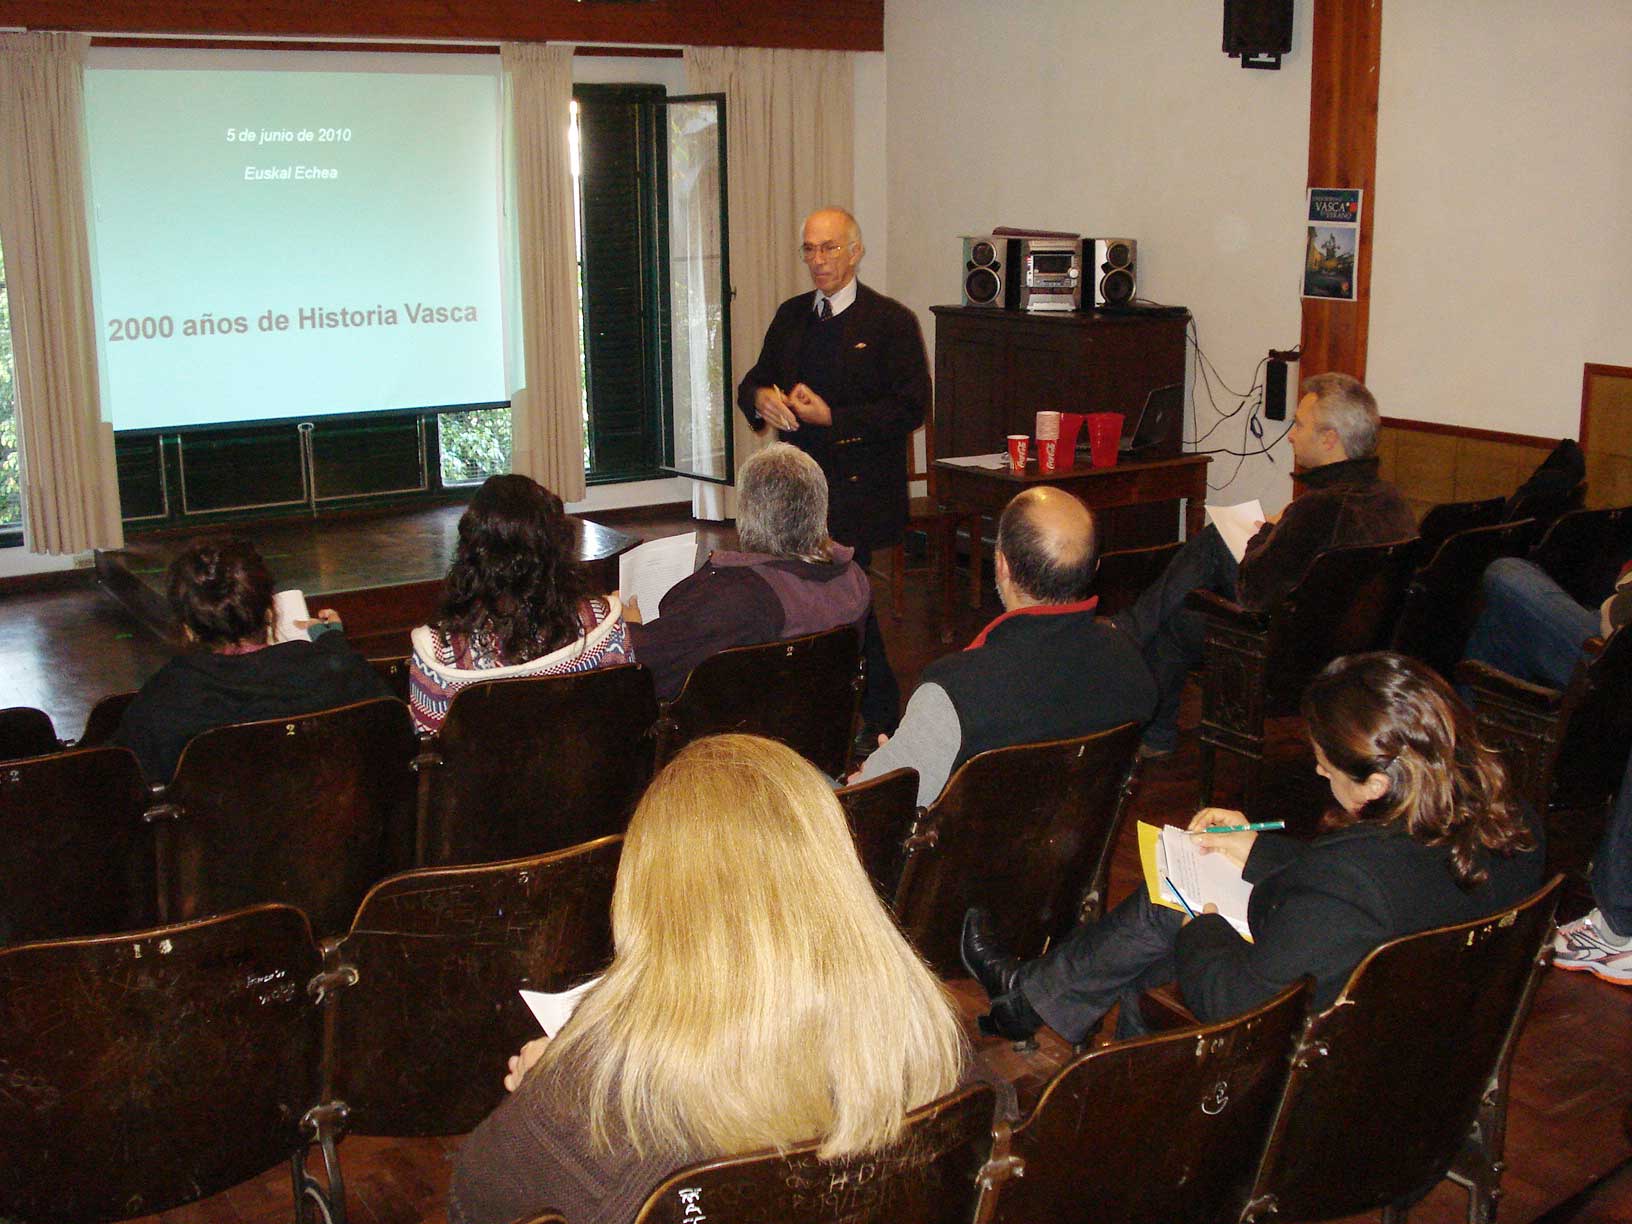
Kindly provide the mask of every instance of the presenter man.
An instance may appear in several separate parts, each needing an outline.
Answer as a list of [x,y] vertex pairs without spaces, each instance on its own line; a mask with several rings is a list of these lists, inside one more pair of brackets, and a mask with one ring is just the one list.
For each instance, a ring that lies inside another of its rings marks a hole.
[[[829,533],[835,541],[853,547],[856,561],[865,570],[873,550],[899,542],[907,521],[908,448],[913,431],[922,423],[931,393],[927,359],[919,325],[911,309],[858,283],[855,275],[865,251],[856,218],[841,208],[823,208],[804,221],[800,251],[815,288],[782,303],[768,328],[759,358],[738,387],[738,404],[753,428],[762,434],[772,431],[816,459],[829,484]],[[864,643],[868,680],[862,708],[867,743],[878,733],[892,734],[899,718],[899,688],[888,661],[875,616],[869,615]]]

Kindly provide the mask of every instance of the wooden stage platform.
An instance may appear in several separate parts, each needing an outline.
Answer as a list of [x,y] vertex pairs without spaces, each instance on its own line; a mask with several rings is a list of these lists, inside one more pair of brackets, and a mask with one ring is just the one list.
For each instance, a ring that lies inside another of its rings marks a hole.
[[[210,531],[160,534],[132,539],[123,550],[96,553],[96,572],[100,583],[152,631],[178,646],[181,638],[165,595],[166,572],[173,559],[194,539],[207,534],[240,534],[254,541],[270,568],[278,589],[303,590],[310,608],[332,607],[340,614],[351,642],[370,658],[407,654],[409,632],[435,615],[444,576],[454,556],[463,504],[312,519],[283,519],[222,525]],[[619,555],[642,541],[640,537],[601,524],[577,518],[580,555],[598,589],[611,590],[617,587]]]

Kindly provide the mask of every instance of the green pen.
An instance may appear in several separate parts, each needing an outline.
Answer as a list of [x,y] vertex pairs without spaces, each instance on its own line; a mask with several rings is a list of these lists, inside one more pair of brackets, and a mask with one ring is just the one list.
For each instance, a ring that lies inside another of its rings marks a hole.
[[1256,822],[1242,825],[1228,826],[1213,826],[1204,828],[1198,832],[1209,834],[1218,834],[1244,832],[1250,831],[1255,832],[1284,830],[1286,821],[1278,820],[1276,821]]

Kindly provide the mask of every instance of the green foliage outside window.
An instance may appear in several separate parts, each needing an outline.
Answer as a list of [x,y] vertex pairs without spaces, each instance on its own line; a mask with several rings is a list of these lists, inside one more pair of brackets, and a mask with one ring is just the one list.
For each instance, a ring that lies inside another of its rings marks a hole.
[[3,252],[0,252],[0,527],[20,524],[20,459],[17,448],[17,431],[12,344]]
[[442,481],[444,485],[481,482],[489,476],[510,471],[511,433],[510,409],[506,407],[438,415]]

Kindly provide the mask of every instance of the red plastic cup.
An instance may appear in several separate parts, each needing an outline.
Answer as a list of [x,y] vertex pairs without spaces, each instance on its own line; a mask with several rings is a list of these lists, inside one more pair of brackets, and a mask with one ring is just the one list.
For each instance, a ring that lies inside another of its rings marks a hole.
[[1123,422],[1123,415],[1114,413],[1092,413],[1086,415],[1086,422],[1089,433],[1092,466],[1096,468],[1108,467],[1116,465]]
[[1010,469],[1013,474],[1020,475],[1024,473],[1030,438],[1026,435],[1009,435],[1007,440]]
[[1061,423],[1057,461],[1058,466],[1067,469],[1073,467],[1078,436],[1086,414],[1065,412],[1061,416]]
[[1057,452],[1059,445],[1059,440],[1054,438],[1038,438],[1038,466],[1040,472],[1053,473],[1056,469]]

